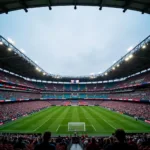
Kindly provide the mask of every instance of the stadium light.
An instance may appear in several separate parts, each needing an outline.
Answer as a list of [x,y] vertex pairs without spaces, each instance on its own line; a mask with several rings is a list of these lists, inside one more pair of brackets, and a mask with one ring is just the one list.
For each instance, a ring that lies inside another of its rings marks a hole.
[[12,51],[12,50],[9,46],[8,51]]
[[0,41],[0,45],[3,45],[3,43],[4,42]]
[[61,77],[58,75],[56,75],[55,78],[59,79]]
[[143,45],[142,48],[145,49],[146,47],[146,45]]
[[125,58],[125,61],[127,61],[132,58],[133,58],[133,54],[131,54]]
[[109,74],[107,73],[106,71],[105,75]]
[[114,70],[115,70],[115,67],[111,68]]
[[43,75],[46,75],[45,71],[44,73],[43,71]]
[[128,61],[129,59],[129,57],[127,57],[126,56],[125,61]]
[[93,79],[94,78],[96,78],[96,76],[92,75],[89,77]]
[[117,68],[118,67],[121,65],[117,64]]
[[36,70],[40,72],[42,71],[37,67],[36,66]]
[[129,55],[130,60],[133,56],[132,53],[131,55]]

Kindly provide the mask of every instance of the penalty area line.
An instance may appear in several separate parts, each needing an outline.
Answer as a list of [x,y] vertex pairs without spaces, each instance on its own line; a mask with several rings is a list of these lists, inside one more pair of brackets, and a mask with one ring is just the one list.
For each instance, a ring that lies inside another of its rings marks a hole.
[[92,126],[96,132],[96,130],[95,128],[92,123]]
[[60,127],[60,125],[59,125],[56,130],[56,133]]
[[33,130],[35,132],[36,131],[41,127],[52,118],[49,118],[39,126]]
[[116,128],[107,121],[101,117],[98,118],[100,118],[111,127],[116,130]]

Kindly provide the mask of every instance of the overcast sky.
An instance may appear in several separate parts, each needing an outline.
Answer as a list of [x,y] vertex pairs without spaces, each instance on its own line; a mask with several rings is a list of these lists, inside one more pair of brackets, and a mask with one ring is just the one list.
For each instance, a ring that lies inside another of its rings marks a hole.
[[130,11],[129,10],[123,14],[121,9],[105,8],[100,12],[97,7],[80,7],[76,10],[73,9],[73,7],[54,7],[51,12],[47,8],[29,9],[29,13],[26,13],[22,10],[8,13],[8,15],[4,14],[0,15],[0,34],[6,38],[10,38],[15,41],[15,46],[19,49],[23,49],[28,57],[37,62],[39,66],[43,68],[45,71],[53,74],[78,76],[83,75],[88,75],[92,73],[98,74],[99,72],[103,72],[122,56],[127,53],[127,49],[132,46],[136,45],[150,34],[150,16],[146,14],[142,15],[140,12]]

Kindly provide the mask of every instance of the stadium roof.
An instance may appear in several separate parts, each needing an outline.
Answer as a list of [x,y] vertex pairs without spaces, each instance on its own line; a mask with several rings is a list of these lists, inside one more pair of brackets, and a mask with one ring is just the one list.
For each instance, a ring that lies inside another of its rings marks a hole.
[[72,80],[80,80],[80,82],[93,82],[119,79],[125,77],[127,77],[138,72],[145,70],[150,68],[150,36],[149,36],[140,43],[124,56],[109,68],[103,73],[98,75],[83,76],[75,77],[64,76],[49,74],[46,72],[41,68],[34,62],[19,50],[10,43],[4,38],[0,35],[0,68],[4,69],[24,77],[32,79],[48,81],[65,82],[69,82]]
[[8,12],[22,9],[26,12],[28,12],[29,8],[42,7],[47,7],[51,10],[53,6],[68,6],[73,5],[76,10],[77,6],[98,6],[101,11],[103,7],[110,7],[119,8],[123,9],[123,12],[126,12],[127,9],[138,11],[143,12],[141,13],[146,13],[150,14],[150,1],[148,0],[0,0],[0,13],[5,13],[7,14]]

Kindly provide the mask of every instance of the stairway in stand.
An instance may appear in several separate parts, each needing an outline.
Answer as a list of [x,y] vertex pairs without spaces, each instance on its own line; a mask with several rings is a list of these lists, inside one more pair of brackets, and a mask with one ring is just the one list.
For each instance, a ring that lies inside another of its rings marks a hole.
[[71,148],[69,149],[72,150],[83,150],[81,146],[78,144],[72,144]]

